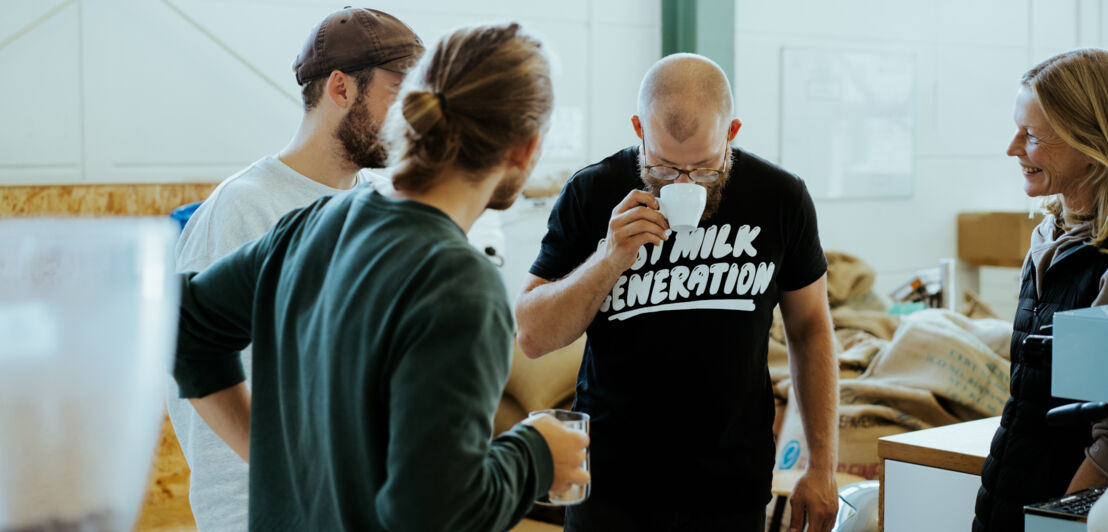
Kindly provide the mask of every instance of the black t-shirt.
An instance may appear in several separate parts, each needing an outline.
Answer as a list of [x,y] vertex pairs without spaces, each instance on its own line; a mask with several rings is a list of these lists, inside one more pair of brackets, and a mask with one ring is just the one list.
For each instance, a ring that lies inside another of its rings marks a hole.
[[[733,167],[718,210],[693,233],[673,233],[660,249],[650,243],[641,249],[636,264],[619,278],[587,330],[588,339],[577,381],[575,409],[590,413],[593,497],[756,508],[768,503],[774,452],[772,391],[767,366],[768,332],[781,291],[798,290],[819,279],[828,267],[818,237],[815,209],[803,181],[771,163],[733,147]],[[546,280],[559,280],[585,261],[602,244],[613,208],[633,189],[644,189],[638,170],[638,148],[627,148],[575,174],[553,207],[539,255],[529,271]]]

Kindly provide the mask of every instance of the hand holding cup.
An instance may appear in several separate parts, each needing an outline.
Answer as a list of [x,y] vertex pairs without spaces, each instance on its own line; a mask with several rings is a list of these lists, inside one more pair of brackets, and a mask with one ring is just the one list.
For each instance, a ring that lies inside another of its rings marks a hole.
[[661,212],[673,230],[685,232],[695,230],[698,226],[706,205],[707,191],[705,187],[695,183],[671,183],[662,187],[660,191],[659,203]]
[[555,409],[532,412],[523,423],[528,424],[538,430],[549,446],[554,464],[554,480],[549,492],[549,504],[560,505],[574,504],[584,501],[588,496],[591,478],[588,466],[588,414]]

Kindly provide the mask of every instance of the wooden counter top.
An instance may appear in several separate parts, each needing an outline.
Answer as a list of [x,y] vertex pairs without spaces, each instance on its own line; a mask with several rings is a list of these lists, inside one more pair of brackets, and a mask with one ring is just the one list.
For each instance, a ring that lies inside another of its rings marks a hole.
[[888,459],[976,475],[980,474],[994,434],[999,424],[1000,416],[878,438],[878,455],[882,460]]

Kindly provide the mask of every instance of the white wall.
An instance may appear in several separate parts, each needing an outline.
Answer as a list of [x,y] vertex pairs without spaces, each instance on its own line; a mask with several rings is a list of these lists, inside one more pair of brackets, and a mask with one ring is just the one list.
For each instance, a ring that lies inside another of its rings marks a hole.
[[782,46],[840,50],[911,53],[916,59],[916,87],[914,192],[911,198],[871,200],[816,200],[824,248],[846,251],[865,259],[879,271],[877,289],[885,294],[916,269],[936,266],[939,258],[956,256],[956,214],[972,210],[1024,210],[1033,204],[1022,194],[1022,179],[1016,163],[1004,154],[1014,129],[1012,112],[1019,76],[1032,65],[1057,52],[1081,46],[1103,46],[1108,33],[1108,7],[1105,0],[936,0],[925,2],[902,0],[774,0],[736,0],[735,91],[737,115],[745,122],[736,143],[771,160],[780,161],[780,58]]
[[[285,144],[299,121],[300,103],[290,66],[310,28],[337,5],[323,0],[3,0],[0,37],[0,184],[218,180]],[[745,121],[736,143],[771,160],[780,160],[780,51],[783,46],[914,53],[917,71],[914,194],[910,199],[817,201],[824,247],[855,253],[879,269],[878,289],[885,293],[911,272],[956,254],[955,217],[960,210],[1028,209],[1016,165],[1003,154],[1012,131],[1012,103],[1019,75],[1034,63],[1055,52],[1083,45],[1103,45],[1108,35],[1108,0],[939,0],[928,2],[901,0],[736,0],[735,90],[738,115]],[[577,169],[635,141],[628,123],[641,74],[660,56],[660,0],[564,0],[554,3],[472,0],[467,2],[383,0],[373,5],[406,20],[429,44],[455,25],[514,18],[544,39],[555,59],[556,137],[535,174],[539,177]],[[505,280],[514,295],[537,251],[549,205],[522,202],[502,217],[507,242]]]
[[[218,181],[264,155],[278,152],[293,134],[302,113],[291,65],[312,27],[342,3],[320,0],[3,0],[0,27],[0,186],[22,184]],[[410,25],[429,46],[457,25],[514,20],[542,39],[553,60],[556,116],[535,176],[540,179],[571,172],[635,142],[629,123],[641,74],[661,55],[660,0],[561,0],[557,2],[519,2],[507,0],[380,0],[367,5],[391,13]],[[504,276],[513,296],[537,252],[551,202],[522,202],[501,218],[506,242]]]
[[[0,184],[26,184],[220,180],[261,156],[279,151],[293,134],[301,114],[299,94],[290,66],[313,25],[342,3],[319,0],[3,0],[0,38]],[[660,55],[660,9],[658,0],[563,0],[552,3],[475,0],[460,2],[445,0],[382,0],[371,4],[407,22],[429,45],[453,27],[480,22],[517,20],[544,40],[553,57],[558,126],[538,174],[574,169],[632,142],[627,121],[634,108],[633,95],[642,71]]]

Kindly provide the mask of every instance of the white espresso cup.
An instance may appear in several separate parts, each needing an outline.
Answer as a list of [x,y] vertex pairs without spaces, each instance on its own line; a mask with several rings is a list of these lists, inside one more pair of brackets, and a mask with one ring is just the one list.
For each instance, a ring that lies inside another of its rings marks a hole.
[[706,205],[706,188],[696,183],[672,183],[661,187],[659,201],[660,211],[667,220],[671,229],[675,231],[693,231],[698,226]]

